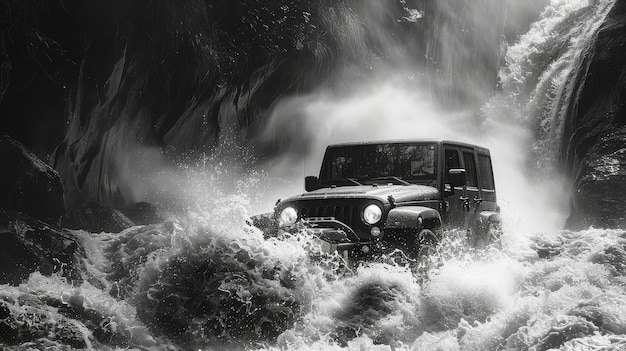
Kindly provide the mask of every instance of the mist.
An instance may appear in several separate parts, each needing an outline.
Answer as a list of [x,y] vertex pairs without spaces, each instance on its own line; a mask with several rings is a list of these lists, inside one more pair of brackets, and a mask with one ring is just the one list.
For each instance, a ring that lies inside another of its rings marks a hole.
[[[233,150],[228,157],[204,154],[186,162],[174,162],[157,147],[137,146],[115,155],[114,161],[116,172],[114,179],[118,182],[114,185],[129,203],[148,202],[173,215],[180,215],[190,211],[212,211],[227,203],[238,202],[247,210],[251,203],[261,203],[259,196],[267,190],[267,186],[262,182],[266,177],[262,171],[253,166],[252,162],[245,162],[250,156],[243,150]],[[234,153],[238,156],[230,159]],[[255,213],[246,213],[247,217]]]
[[[601,21],[587,21],[587,26],[568,26],[585,10],[589,16],[603,16],[606,10],[588,11],[596,4],[586,1],[538,0],[530,2],[508,2],[504,7],[476,4],[460,13],[455,13],[447,2],[441,4],[440,30],[432,31],[439,36],[430,40],[432,47],[427,48],[427,65],[422,66],[390,38],[384,39],[385,28],[381,21],[370,20],[369,24],[379,26],[379,40],[389,42],[389,51],[394,53],[393,64],[377,66],[369,77],[356,79],[306,95],[285,98],[276,104],[265,130],[253,143],[256,148],[272,150],[270,160],[264,165],[268,173],[268,183],[275,189],[265,194],[265,204],[273,204],[277,199],[303,192],[304,175],[317,175],[326,146],[333,143],[372,140],[428,138],[457,140],[487,147],[491,151],[498,195],[506,231],[511,234],[560,230],[569,214],[569,182],[562,174],[558,165],[558,151],[563,118],[559,103],[569,95],[562,87],[566,85],[569,73],[578,68],[577,55]],[[504,16],[487,26],[483,24],[485,16]],[[551,55],[545,55],[554,47],[562,48]],[[546,33],[563,33],[564,39]],[[269,211],[271,207],[261,206],[258,211]],[[496,65],[493,76],[488,73]],[[600,4],[607,9],[608,2]]]
[[[548,32],[570,14],[588,5],[587,1],[537,0],[531,4],[507,3],[505,7],[476,4],[458,14],[449,3],[442,3],[437,14],[440,30],[431,30],[430,46],[425,49],[425,60],[390,36],[386,27],[391,19],[420,23],[425,9],[407,6],[403,15],[380,9],[380,4],[367,2],[355,10],[370,33],[377,33],[373,39],[389,56],[389,60],[377,62],[367,74],[353,74],[356,68],[348,66],[338,71],[335,83],[309,93],[283,97],[274,104],[261,132],[250,137],[248,157],[207,153],[202,158],[193,162],[178,159],[173,162],[157,148],[139,147],[117,156],[115,162],[120,173],[116,180],[120,191],[128,202],[146,201],[180,209],[211,203],[212,199],[237,194],[250,198],[251,213],[270,212],[276,200],[303,192],[304,176],[318,174],[323,153],[329,144],[354,141],[421,138],[448,139],[471,143],[489,148],[492,154],[499,200],[504,218],[504,225],[510,232],[549,231],[561,228],[568,213],[568,183],[554,167],[545,167],[553,163],[555,150],[550,150],[551,155],[537,155],[537,122],[534,109],[546,103],[538,99],[533,102],[534,86],[540,77],[532,77],[533,70],[528,67],[534,50],[524,52],[525,47],[540,48],[549,44]],[[480,24],[486,13],[501,17],[490,26]],[[359,33],[355,27],[350,32]]]
[[[483,111],[446,111],[431,100],[428,92],[395,80],[365,84],[354,95],[338,98],[323,93],[284,100],[275,108],[268,126],[260,141],[278,143],[277,147],[284,151],[267,164],[269,182],[277,187],[266,195],[266,204],[273,204],[275,200],[303,192],[304,175],[318,175],[324,151],[327,145],[335,143],[372,140],[427,138],[455,140],[479,145],[491,149],[497,190],[506,228],[517,231],[557,229],[561,227],[567,214],[567,196],[563,189],[563,180],[556,178],[550,181],[533,182],[528,167],[532,134],[528,126],[514,120],[512,115],[497,115],[502,112],[492,107]],[[260,211],[272,209],[264,206]]]

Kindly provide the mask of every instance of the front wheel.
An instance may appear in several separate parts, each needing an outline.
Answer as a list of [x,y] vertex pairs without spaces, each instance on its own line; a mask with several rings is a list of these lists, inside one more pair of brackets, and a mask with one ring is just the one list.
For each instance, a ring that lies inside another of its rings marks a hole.
[[430,229],[422,229],[417,236],[417,246],[418,244],[417,253],[418,257],[427,257],[432,255],[436,253],[436,250],[439,243],[439,239],[437,235]]

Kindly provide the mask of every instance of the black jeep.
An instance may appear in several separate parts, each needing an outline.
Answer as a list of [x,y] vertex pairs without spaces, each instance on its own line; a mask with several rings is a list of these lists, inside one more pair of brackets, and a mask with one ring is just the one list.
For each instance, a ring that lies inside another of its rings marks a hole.
[[413,140],[349,143],[328,146],[321,167],[319,177],[311,176],[305,178],[305,188],[307,192],[278,202],[270,218],[276,231],[287,231],[304,227],[319,237],[328,251],[336,250],[345,255],[362,255],[392,248],[401,248],[408,256],[416,257],[426,248],[431,249],[441,238],[444,229],[460,228],[465,229],[472,240],[487,242],[493,229],[499,227],[500,221],[489,149],[469,144],[444,140],[419,139]]

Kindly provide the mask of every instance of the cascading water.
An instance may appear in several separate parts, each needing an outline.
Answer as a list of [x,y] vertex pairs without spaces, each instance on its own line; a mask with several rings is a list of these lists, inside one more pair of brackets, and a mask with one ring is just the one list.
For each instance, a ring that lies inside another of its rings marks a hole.
[[[554,206],[541,183],[536,185],[523,170],[534,161],[552,160],[556,151],[546,144],[558,136],[562,100],[568,98],[568,76],[612,4],[610,0],[594,2],[553,0],[518,43],[508,48],[500,91],[483,108],[484,117],[459,112],[442,114],[425,93],[417,92],[394,82],[360,90],[353,97],[339,99],[323,95],[305,96],[284,101],[276,107],[270,126],[272,133],[296,133],[283,122],[296,111],[311,146],[305,171],[312,172],[319,162],[319,152],[326,143],[354,138],[416,137],[433,135],[480,142],[492,149],[505,226],[501,242],[480,251],[465,245],[463,233],[449,232],[437,253],[421,262],[407,263],[392,258],[352,268],[344,266],[337,257],[322,254],[314,240],[305,233],[282,239],[265,239],[262,232],[246,223],[251,210],[250,197],[265,180],[301,178],[301,155],[283,157],[261,180],[257,174],[233,182],[233,173],[207,175],[203,169],[171,174],[187,200],[186,210],[157,225],[137,226],[118,234],[74,232],[85,248],[84,283],[75,287],[56,274],[48,278],[36,272],[20,287],[0,286],[0,331],[9,349],[49,349],[72,348],[169,350],[186,349],[532,350],[626,350],[626,251],[626,234],[619,230],[558,231],[564,216],[546,211]],[[527,159],[518,152],[530,141],[547,156]],[[238,191],[220,192],[222,178],[237,185]],[[355,136],[355,126],[366,126]],[[326,116],[323,124],[313,116]]]
[[508,48],[507,63],[500,75],[503,94],[514,107],[509,110],[515,117],[528,123],[535,135],[536,140],[532,148],[535,154],[536,168],[544,168],[554,169],[558,159],[567,109],[575,84],[574,80],[581,69],[586,55],[590,49],[590,44],[607,14],[612,9],[613,1],[599,1],[590,7],[588,1],[553,1],[544,11],[552,14],[533,24],[528,32],[520,38],[519,42]]

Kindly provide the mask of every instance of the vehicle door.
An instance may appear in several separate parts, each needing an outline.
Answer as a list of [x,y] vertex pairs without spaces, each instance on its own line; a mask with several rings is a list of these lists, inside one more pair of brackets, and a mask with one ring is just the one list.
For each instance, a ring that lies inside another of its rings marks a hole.
[[452,187],[449,180],[449,170],[463,168],[461,151],[457,146],[445,145],[444,148],[444,187],[443,185],[444,202],[442,218],[445,229],[458,228],[465,227],[468,219],[468,210],[465,203],[464,196],[464,190],[462,186],[458,187]]
[[481,196],[482,193],[479,185],[478,176],[477,157],[474,149],[468,148],[461,148],[462,155],[463,167],[465,169],[466,179],[466,192],[467,200],[466,211],[468,208],[468,224],[473,224],[478,214],[481,210],[483,200]]
[[[496,193],[491,160],[489,151],[484,149],[476,149],[476,155],[478,175],[478,182],[480,193],[480,199],[474,199],[475,212],[478,217],[483,211],[486,216],[482,216],[479,221],[474,222],[472,226],[472,230],[475,234],[470,237],[473,238],[473,245],[477,247],[485,247],[490,242],[495,239],[494,235],[499,235],[501,232],[497,230],[493,231],[491,229],[496,229],[499,225],[499,221],[491,222],[491,214],[488,212],[500,212],[496,200]],[[488,217],[489,221],[485,221]]]

